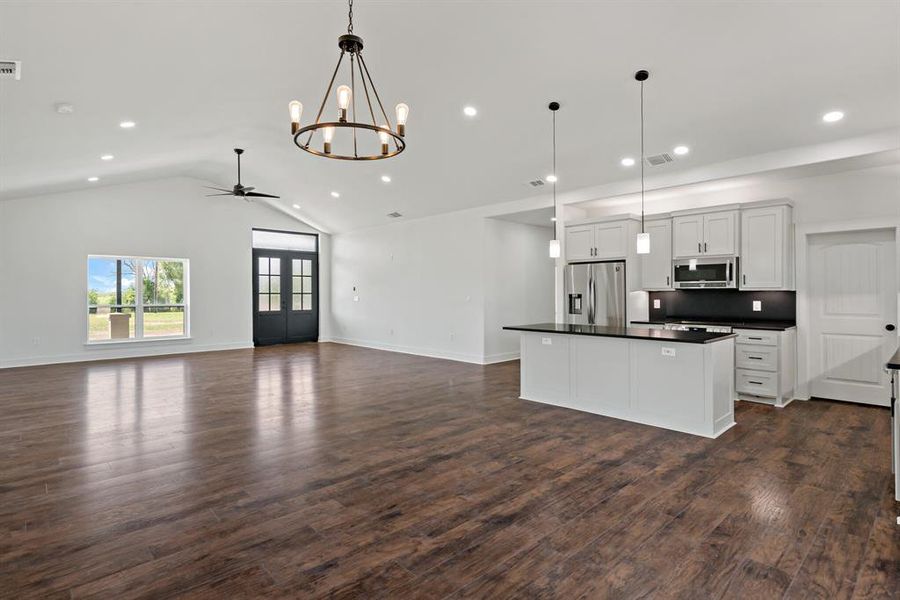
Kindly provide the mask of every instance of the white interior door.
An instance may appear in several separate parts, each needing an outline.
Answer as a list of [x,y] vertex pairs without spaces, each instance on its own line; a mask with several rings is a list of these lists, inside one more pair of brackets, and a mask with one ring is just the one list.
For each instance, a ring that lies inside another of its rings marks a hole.
[[810,390],[811,396],[887,406],[890,398],[889,378],[883,367],[898,343],[897,330],[890,331],[897,323],[896,241],[893,229],[815,235],[809,237],[810,343]]

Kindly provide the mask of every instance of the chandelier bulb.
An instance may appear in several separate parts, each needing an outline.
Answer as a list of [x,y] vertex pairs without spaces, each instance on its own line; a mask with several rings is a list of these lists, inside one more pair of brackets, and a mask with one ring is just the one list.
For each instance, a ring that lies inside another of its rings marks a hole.
[[289,110],[291,121],[292,134],[296,134],[297,130],[299,129],[301,116],[303,107],[299,101],[294,100],[289,103]]
[[388,144],[390,137],[388,133],[384,131],[380,131],[378,135],[381,143],[381,155],[387,155],[389,150]]
[[331,152],[331,144],[335,131],[335,127],[323,127],[324,153],[329,155]]
[[336,90],[338,106],[340,113],[339,120],[344,123],[347,119],[347,112],[351,102],[352,95],[352,91],[350,87],[346,85],[341,85]]
[[395,108],[397,123],[397,131],[400,136],[405,136],[405,127],[409,112],[409,108],[407,104],[403,103],[398,103]]

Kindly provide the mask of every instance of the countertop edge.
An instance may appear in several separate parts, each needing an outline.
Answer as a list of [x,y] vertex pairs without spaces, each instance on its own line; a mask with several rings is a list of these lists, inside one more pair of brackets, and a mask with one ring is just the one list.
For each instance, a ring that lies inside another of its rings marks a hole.
[[[539,328],[532,328],[525,326],[504,326],[502,330],[561,335],[574,335],[592,337],[610,337],[624,339],[634,339],[663,342],[699,344],[709,344],[737,337],[737,333],[722,333],[713,338],[705,340],[687,339],[677,339],[677,337],[661,337],[651,334],[644,335],[640,334],[630,334],[568,331],[561,331]],[[669,331],[669,333],[676,334],[685,332]]]

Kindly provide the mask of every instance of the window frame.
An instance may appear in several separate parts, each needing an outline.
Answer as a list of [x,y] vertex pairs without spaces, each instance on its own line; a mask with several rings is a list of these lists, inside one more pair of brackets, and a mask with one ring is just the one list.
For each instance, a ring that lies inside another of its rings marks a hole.
[[[161,257],[126,255],[89,254],[86,259],[83,280],[86,285],[84,292],[85,305],[84,322],[85,329],[84,333],[86,346],[99,346],[113,344],[124,344],[162,342],[190,339],[190,260],[186,258]],[[120,339],[94,340],[90,339],[90,321],[88,317],[91,306],[88,295],[90,288],[88,281],[91,259],[131,260],[136,261],[137,267],[135,275],[134,338]],[[183,302],[176,304],[168,304],[164,306],[181,306],[184,310],[184,333],[179,335],[155,336],[145,336],[143,329],[144,306],[160,306],[152,304],[145,305],[143,295],[143,285],[138,284],[139,272],[143,278],[143,267],[145,261],[170,262],[180,262],[183,266]]]

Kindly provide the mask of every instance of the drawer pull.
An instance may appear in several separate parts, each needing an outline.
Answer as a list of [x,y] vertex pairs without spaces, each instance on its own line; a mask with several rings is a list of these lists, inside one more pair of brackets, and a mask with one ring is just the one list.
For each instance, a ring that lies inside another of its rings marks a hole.
[[763,358],[762,357],[752,356],[748,356],[749,359],[756,360],[763,360]]
[[756,381],[750,380],[748,380],[748,383],[759,385],[763,385],[763,382]]
[[760,341],[764,339],[761,337],[756,337],[748,336],[748,339],[753,340],[758,340]]

